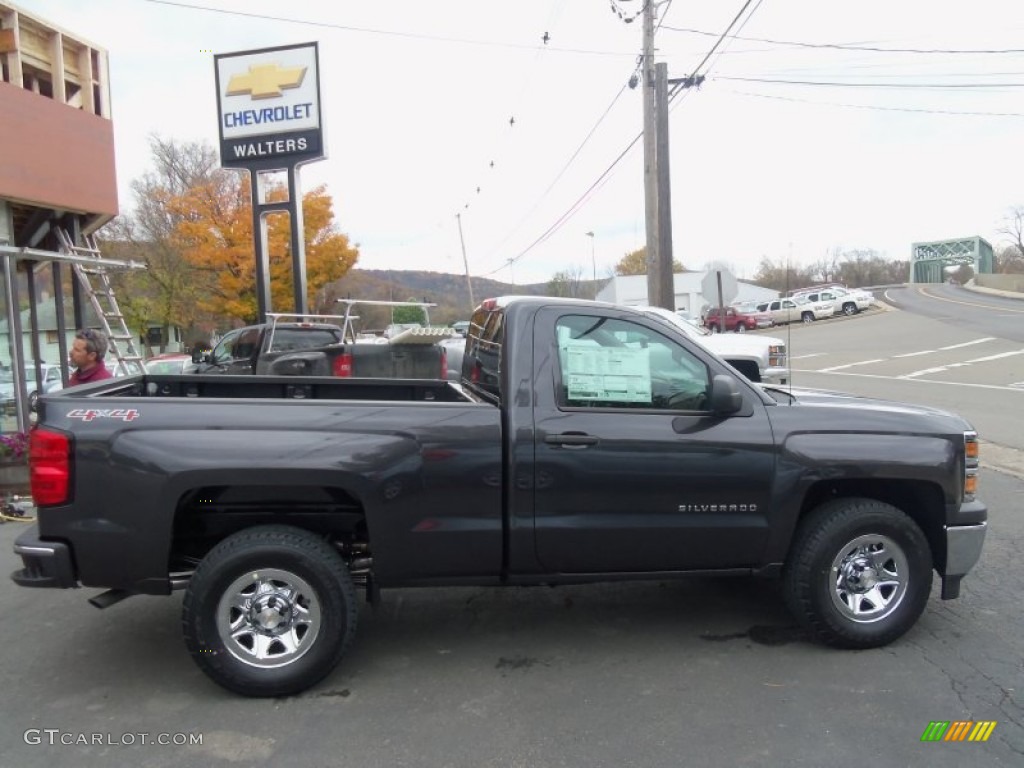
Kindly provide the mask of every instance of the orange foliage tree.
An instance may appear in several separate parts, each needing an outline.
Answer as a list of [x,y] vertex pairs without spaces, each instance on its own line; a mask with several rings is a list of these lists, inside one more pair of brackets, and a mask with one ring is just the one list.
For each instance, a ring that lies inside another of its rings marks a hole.
[[[208,277],[199,307],[217,314],[254,322],[258,314],[250,187],[246,180],[238,174],[219,172],[207,183],[196,186],[169,201],[168,206],[179,218],[174,235],[183,257],[197,270]],[[323,286],[342,277],[357,262],[358,250],[335,226],[332,200],[322,185],[304,194],[303,213],[308,299]],[[284,214],[273,214],[267,217],[272,312],[294,311],[293,280],[290,241],[290,217]],[[287,190],[279,184],[268,189],[268,200],[279,201],[286,198]]]

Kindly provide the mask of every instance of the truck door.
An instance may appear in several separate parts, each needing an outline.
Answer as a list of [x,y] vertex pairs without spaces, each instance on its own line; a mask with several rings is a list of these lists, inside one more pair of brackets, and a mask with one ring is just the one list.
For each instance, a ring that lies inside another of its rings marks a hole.
[[217,373],[243,375],[253,373],[253,359],[259,349],[260,339],[260,329],[256,327],[237,329],[225,335],[218,343],[211,353],[210,358],[212,367],[202,371],[204,373]]
[[644,572],[756,565],[767,541],[769,504],[774,467],[772,435],[763,402],[752,392],[744,391],[744,408],[736,415],[720,416],[708,409],[711,375],[727,370],[653,321],[610,310],[559,307],[538,311],[534,328],[534,348],[538,362],[535,407],[534,525],[537,556],[544,569],[554,573]]

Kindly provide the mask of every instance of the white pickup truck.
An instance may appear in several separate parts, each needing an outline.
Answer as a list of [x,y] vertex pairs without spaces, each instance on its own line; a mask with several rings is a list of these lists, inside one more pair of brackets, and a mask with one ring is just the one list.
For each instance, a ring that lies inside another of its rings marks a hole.
[[831,304],[835,315],[843,314],[849,316],[856,314],[871,307],[874,302],[874,297],[869,292],[857,290],[851,290],[841,287],[830,287],[815,291],[796,294],[793,298],[801,298],[813,303],[824,303]]
[[651,316],[663,319],[724,360],[753,382],[787,384],[790,377],[785,341],[776,337],[748,333],[740,334],[718,334],[696,325],[678,313],[659,307],[643,306],[633,308]]

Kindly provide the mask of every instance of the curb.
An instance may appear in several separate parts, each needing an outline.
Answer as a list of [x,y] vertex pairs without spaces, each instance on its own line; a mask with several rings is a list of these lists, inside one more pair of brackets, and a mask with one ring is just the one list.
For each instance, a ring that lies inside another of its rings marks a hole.
[[1024,451],[980,440],[981,444],[981,467],[1002,472],[1024,480]]

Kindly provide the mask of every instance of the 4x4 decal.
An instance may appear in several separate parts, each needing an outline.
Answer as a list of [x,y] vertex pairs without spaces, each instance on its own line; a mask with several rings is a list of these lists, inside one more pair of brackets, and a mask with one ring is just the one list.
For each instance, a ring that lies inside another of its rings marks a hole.
[[80,419],[86,422],[90,422],[96,419],[115,419],[130,422],[140,417],[139,411],[135,409],[75,409],[67,413],[67,418]]

